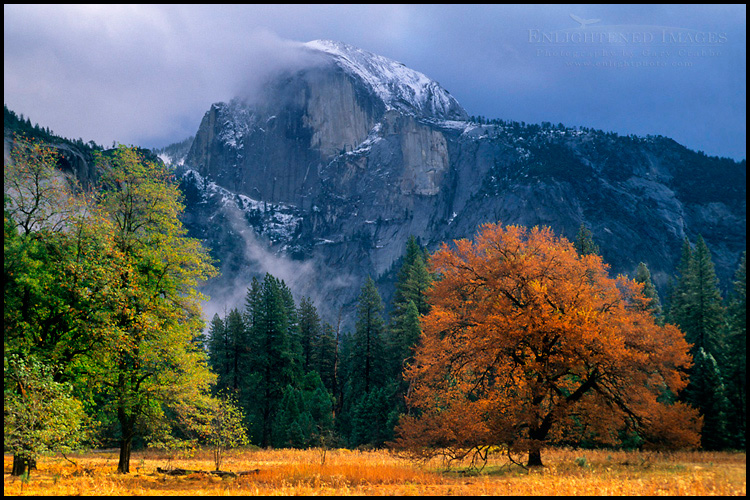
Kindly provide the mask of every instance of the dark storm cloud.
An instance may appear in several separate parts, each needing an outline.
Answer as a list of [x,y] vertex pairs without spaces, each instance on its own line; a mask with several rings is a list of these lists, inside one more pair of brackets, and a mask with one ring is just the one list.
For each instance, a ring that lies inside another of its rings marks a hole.
[[[745,6],[633,6],[621,5],[485,6],[276,5],[183,6],[4,6],[4,101],[13,109],[61,134],[109,144],[113,141],[159,147],[193,134],[210,103],[250,93],[268,72],[305,62],[299,59],[298,43],[321,38],[339,40],[400,61],[442,83],[471,114],[530,122],[546,121],[594,127],[626,134],[662,134],[708,154],[745,158],[746,52]],[[688,37],[671,41],[638,39],[644,33],[664,33],[664,27],[670,35]],[[602,32],[615,38],[604,42],[574,38]],[[722,35],[721,43],[691,36],[697,33]],[[593,21],[584,25],[575,19]]]

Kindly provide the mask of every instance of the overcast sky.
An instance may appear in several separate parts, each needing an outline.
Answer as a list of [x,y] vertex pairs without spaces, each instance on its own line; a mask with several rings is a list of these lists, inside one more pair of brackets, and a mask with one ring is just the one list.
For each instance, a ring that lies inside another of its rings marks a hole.
[[746,158],[746,6],[740,5],[629,6],[625,5],[468,6],[450,5],[248,5],[123,6],[5,5],[4,10],[4,102],[12,109],[64,136],[111,145],[113,141],[157,148],[193,135],[211,103],[232,99],[247,82],[289,56],[296,43],[319,39],[339,40],[398,61],[440,82],[471,114],[530,123],[548,122],[587,126],[625,134],[662,134],[690,148],[737,159]]

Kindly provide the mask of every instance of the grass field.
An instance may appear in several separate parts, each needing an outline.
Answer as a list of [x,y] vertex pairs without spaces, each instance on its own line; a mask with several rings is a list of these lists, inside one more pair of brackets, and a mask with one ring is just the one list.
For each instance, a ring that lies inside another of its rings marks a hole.
[[322,450],[234,450],[225,460],[221,468],[226,471],[260,470],[256,474],[224,479],[208,475],[170,476],[156,472],[156,467],[210,470],[214,468],[209,451],[199,451],[194,458],[170,460],[166,454],[151,450],[133,453],[130,475],[115,474],[118,458],[116,450],[68,456],[77,466],[61,457],[42,457],[28,482],[10,476],[12,456],[4,455],[4,495],[370,495],[721,495],[746,495],[746,454],[722,452],[678,452],[666,454],[622,451],[553,449],[543,451],[542,457],[546,467],[529,471],[509,463],[501,456],[491,458],[480,475],[459,464],[446,471],[438,459],[420,465],[383,451],[328,450],[324,456]]

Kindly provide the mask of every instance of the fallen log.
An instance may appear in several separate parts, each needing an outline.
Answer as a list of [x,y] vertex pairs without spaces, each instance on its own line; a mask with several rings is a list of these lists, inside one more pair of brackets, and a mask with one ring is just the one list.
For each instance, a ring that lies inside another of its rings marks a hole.
[[184,476],[192,474],[210,474],[219,476],[223,478],[226,477],[230,477],[234,478],[240,476],[250,475],[259,473],[261,469],[256,469],[238,472],[237,473],[229,471],[212,471],[194,470],[177,468],[173,469],[164,469],[157,466],[157,472],[168,475],[177,476]]

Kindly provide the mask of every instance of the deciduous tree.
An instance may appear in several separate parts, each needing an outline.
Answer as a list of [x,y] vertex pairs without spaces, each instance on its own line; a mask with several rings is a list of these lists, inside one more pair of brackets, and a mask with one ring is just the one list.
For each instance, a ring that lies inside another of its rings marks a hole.
[[143,159],[135,149],[120,146],[107,158],[101,157],[103,187],[99,201],[102,218],[111,223],[113,244],[111,252],[119,267],[116,278],[110,334],[108,370],[99,374],[99,381],[105,388],[120,426],[121,442],[118,472],[128,474],[131,448],[139,420],[161,416],[165,405],[179,404],[207,390],[214,378],[208,370],[205,353],[193,341],[203,328],[200,301],[204,298],[195,288],[197,284],[215,274],[209,256],[197,240],[188,238],[179,217],[183,207],[180,193],[171,173],[162,166]]
[[199,441],[209,446],[212,451],[216,471],[219,471],[224,455],[227,450],[248,444],[248,439],[244,424],[244,416],[241,410],[229,395],[223,394],[216,398],[207,399],[208,404],[206,408],[201,408],[199,412],[192,411],[192,427],[199,434]]
[[48,451],[67,451],[81,445],[85,440],[87,432],[84,423],[86,416],[82,403],[73,397],[70,384],[57,382],[53,378],[54,369],[41,363],[34,357],[23,359],[16,355],[4,356],[4,448],[14,453],[13,475],[29,474],[31,467],[40,453]]
[[431,270],[439,276],[428,293],[431,310],[422,320],[422,336],[412,365],[407,370],[412,390],[407,400],[415,413],[401,418],[395,446],[429,454],[435,447],[474,448],[493,444],[528,453],[528,465],[541,465],[541,447],[573,428],[574,421],[585,421],[601,442],[615,443],[619,428],[634,427],[651,445],[697,446],[700,420],[696,411],[683,403],[661,403],[660,396],[667,390],[678,394],[687,384],[685,370],[692,364],[684,336],[674,325],[659,326],[643,307],[646,300],[640,285],[623,277],[610,278],[600,256],[593,254],[580,255],[569,241],[554,236],[551,229],[485,224],[474,241],[456,240],[454,250],[445,245],[431,257]]

